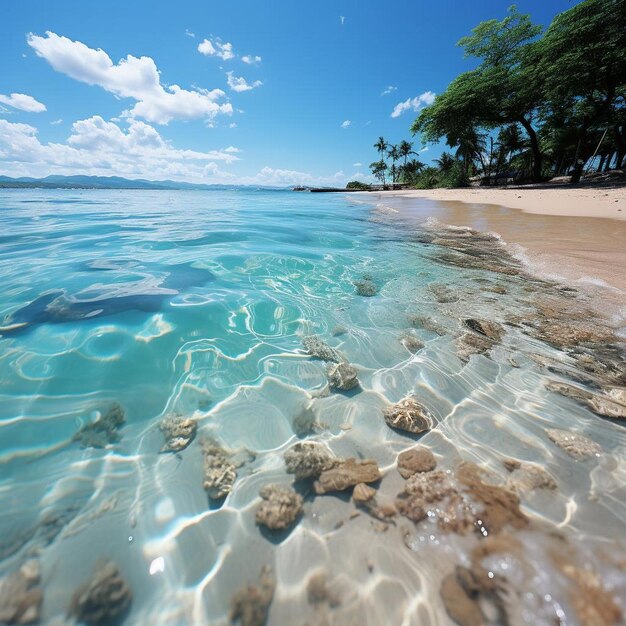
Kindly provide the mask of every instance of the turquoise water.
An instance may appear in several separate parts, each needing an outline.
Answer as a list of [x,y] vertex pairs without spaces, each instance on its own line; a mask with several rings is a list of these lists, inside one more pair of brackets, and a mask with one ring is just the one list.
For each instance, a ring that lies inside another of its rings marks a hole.
[[[422,439],[446,462],[467,458],[494,467],[503,454],[543,463],[562,485],[557,494],[540,494],[525,504],[529,514],[599,541],[615,541],[623,527],[623,465],[606,463],[606,476],[572,461],[543,438],[542,427],[580,427],[619,459],[626,445],[623,429],[564,398],[544,392],[543,375],[530,359],[517,355],[520,367],[511,366],[509,356],[534,341],[514,333],[509,349],[463,363],[457,358],[452,339],[464,314],[498,316],[496,303],[480,291],[480,281],[502,282],[503,277],[436,264],[407,221],[390,209],[349,196],[268,191],[186,192],[27,190],[0,193],[0,280],[3,288],[0,303],[0,574],[8,573],[33,553],[41,561],[44,596],[41,620],[51,623],[65,613],[74,589],[87,579],[99,559],[114,559],[135,594],[126,623],[175,624],[226,623],[231,594],[270,562],[279,580],[268,623],[289,625],[322,618],[306,601],[306,579],[316,567],[329,567],[344,598],[335,623],[450,624],[432,596],[429,567],[390,532],[371,535],[369,521],[358,521],[347,536],[338,524],[353,511],[348,500],[331,496],[306,502],[304,519],[288,537],[266,538],[253,524],[259,487],[270,480],[288,484],[281,453],[301,436],[328,443],[338,455],[375,458],[384,470],[413,441],[387,428],[380,416],[385,405],[418,391],[440,426]],[[249,450],[233,492],[220,507],[210,504],[202,487],[202,458],[198,441],[207,435],[231,450]],[[325,367],[302,352],[302,336],[316,333],[343,352],[359,371],[360,391],[328,394]],[[101,449],[81,447],[71,439],[81,426],[105,412],[116,402],[127,416],[118,442]],[[199,419],[199,439],[179,455],[160,454],[159,419],[171,412]],[[459,551],[456,541],[427,534],[420,539],[445,562]],[[434,282],[451,286],[463,296],[446,310],[436,303],[427,287]],[[450,331],[450,336],[410,327],[410,316],[430,316]],[[353,282],[368,276],[381,291],[373,298],[357,296]],[[424,341],[425,348],[414,356],[401,343],[407,332]],[[511,301],[523,291],[519,280],[509,286]],[[591,509],[586,503],[599,484],[602,494]],[[383,484],[397,487],[401,479],[390,471]],[[534,345],[533,350],[556,355],[550,347]]]

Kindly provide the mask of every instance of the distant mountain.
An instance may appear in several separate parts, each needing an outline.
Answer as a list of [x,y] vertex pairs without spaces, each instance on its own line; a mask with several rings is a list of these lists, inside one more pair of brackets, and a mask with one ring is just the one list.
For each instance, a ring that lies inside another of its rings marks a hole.
[[216,190],[249,189],[285,189],[280,187],[271,187],[215,184],[199,184],[167,180],[153,181],[142,179],[129,179],[113,176],[109,177],[78,175],[71,176],[51,175],[44,178],[35,178],[27,177],[13,178],[5,176],[0,176],[0,188],[38,188],[87,189],[134,189],[157,190]]

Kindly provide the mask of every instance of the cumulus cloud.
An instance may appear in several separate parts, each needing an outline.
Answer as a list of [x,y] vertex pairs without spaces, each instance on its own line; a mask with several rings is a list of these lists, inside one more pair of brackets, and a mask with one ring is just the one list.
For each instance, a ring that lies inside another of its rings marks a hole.
[[410,98],[403,102],[398,103],[393,110],[391,114],[391,118],[397,118],[405,112],[409,110],[417,111],[421,107],[430,105],[434,102],[435,94],[431,91],[426,91],[418,96]]
[[263,83],[259,80],[254,81],[253,83],[249,83],[242,77],[235,77],[232,71],[228,71],[227,74],[227,82],[230,89],[236,92],[241,92],[248,91],[260,87]]
[[257,55],[245,55],[241,57],[241,59],[244,63],[251,65],[255,65],[261,63],[262,59],[262,57]]
[[44,176],[52,173],[69,174],[118,175],[133,178],[189,180],[206,183],[207,171],[217,169],[216,163],[229,164],[239,160],[235,153],[238,149],[231,146],[225,150],[198,151],[175,148],[159,134],[156,129],[143,121],[131,119],[126,130],[111,121],[106,121],[99,115],[73,123],[70,137],[63,143],[41,143],[37,136],[37,129],[30,125],[13,123],[0,119],[0,172],[15,176]]
[[187,29],[185,31],[185,35],[191,38],[195,38],[195,33],[192,32]]
[[229,128],[236,128],[237,126],[238,125],[234,122],[233,122],[229,124]]
[[312,186],[317,185],[334,185],[345,184],[348,179],[343,171],[339,171],[332,175],[328,176],[316,176],[308,172],[304,172],[293,170],[273,168],[265,165],[254,177],[244,177],[241,182],[248,184],[254,184],[270,186],[283,186],[300,185],[300,184]]
[[351,124],[351,120],[346,120],[341,124],[341,128],[345,129],[349,127]]
[[0,94],[0,103],[7,105],[14,108],[28,112],[43,112],[47,110],[45,105],[29,95],[18,93],[11,93],[9,96]]
[[61,118],[54,120],[49,123],[52,125],[58,125],[62,123],[63,121],[63,119]]
[[224,60],[229,60],[235,58],[232,44],[228,42],[223,43],[218,40],[211,41],[211,40],[205,38],[198,46],[198,51],[205,56],[216,56]]
[[389,85],[386,89],[381,92],[381,96],[383,96],[391,93],[397,90],[397,87],[395,86]]
[[184,90],[176,84],[163,86],[160,81],[160,74],[153,59],[147,56],[137,57],[129,55],[115,64],[103,49],[93,49],[82,43],[48,31],[45,37],[29,34],[27,40],[29,45],[56,70],[84,83],[99,86],[118,97],[135,99],[136,104],[124,115],[135,118],[141,118],[154,123],[165,124],[174,119],[214,118],[218,114],[232,114],[232,104],[218,101],[226,96],[222,89],[207,90],[203,89]]

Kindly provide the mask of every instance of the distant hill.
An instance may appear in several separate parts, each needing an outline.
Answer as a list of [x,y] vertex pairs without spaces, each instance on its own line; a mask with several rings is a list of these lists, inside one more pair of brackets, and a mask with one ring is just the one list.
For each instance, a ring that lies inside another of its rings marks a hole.
[[277,187],[247,186],[237,185],[199,184],[167,180],[153,181],[142,179],[129,179],[114,176],[108,177],[80,175],[69,176],[57,175],[51,175],[44,178],[35,178],[27,177],[13,178],[5,176],[0,176],[0,188],[42,188],[52,189],[56,188],[65,189],[134,189],[157,190],[219,190],[242,189],[284,189]]

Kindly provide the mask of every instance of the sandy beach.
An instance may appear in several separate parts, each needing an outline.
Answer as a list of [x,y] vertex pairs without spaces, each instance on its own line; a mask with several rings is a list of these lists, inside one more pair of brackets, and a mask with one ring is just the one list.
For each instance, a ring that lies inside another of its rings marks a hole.
[[[403,216],[413,216],[420,222],[430,217],[446,224],[472,227],[480,230],[498,233],[536,272],[576,283],[609,287],[620,300],[624,295],[616,291],[626,291],[626,188],[557,188],[459,189],[411,190],[378,194],[380,201],[400,211]],[[433,209],[433,200],[438,201]]]

